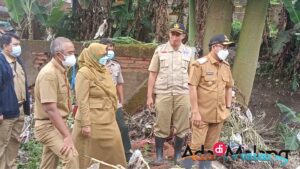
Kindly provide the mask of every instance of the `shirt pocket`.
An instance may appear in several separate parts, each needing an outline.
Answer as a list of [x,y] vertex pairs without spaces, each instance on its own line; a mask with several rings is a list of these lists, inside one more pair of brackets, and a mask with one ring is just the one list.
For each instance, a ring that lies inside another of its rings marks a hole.
[[112,101],[108,98],[90,98],[89,100],[90,116],[91,122],[96,124],[100,124],[111,123],[115,118],[114,109],[112,103]]
[[164,55],[159,56],[160,66],[161,69],[167,69],[169,66],[168,62],[166,61],[168,61],[167,58],[167,54],[162,54]]
[[186,57],[183,57],[182,60],[182,66],[181,66],[183,73],[187,73],[190,61],[190,58]]
[[205,75],[204,78],[204,85],[209,88],[213,89],[216,85],[217,81],[217,76],[213,75]]

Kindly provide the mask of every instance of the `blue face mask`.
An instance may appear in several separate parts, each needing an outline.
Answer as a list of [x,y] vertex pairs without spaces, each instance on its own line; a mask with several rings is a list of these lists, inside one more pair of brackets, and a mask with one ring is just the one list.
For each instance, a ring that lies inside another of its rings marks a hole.
[[107,55],[105,56],[101,58],[100,58],[98,62],[100,62],[98,63],[102,65],[106,65],[106,64],[109,59]]
[[12,52],[9,54],[15,57],[19,57],[21,54],[21,46],[19,45],[15,46],[12,47]]
[[115,55],[114,51],[110,50],[108,51],[106,56],[107,56],[109,60],[112,60],[115,56]]

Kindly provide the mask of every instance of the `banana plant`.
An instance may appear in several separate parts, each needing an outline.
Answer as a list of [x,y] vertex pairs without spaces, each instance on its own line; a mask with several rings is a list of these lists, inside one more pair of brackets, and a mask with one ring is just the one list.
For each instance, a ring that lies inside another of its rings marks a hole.
[[35,2],[37,1],[35,0],[27,0],[23,1],[20,1],[20,3],[26,15],[25,16],[26,22],[27,20],[25,27],[26,28],[28,28],[29,38],[29,39],[33,39],[33,38],[32,21],[34,16],[33,9],[32,11]]
[[23,19],[25,12],[23,9],[23,8],[19,2],[21,1],[17,0],[5,0],[5,4],[8,9],[8,12],[11,18],[18,26],[19,27],[21,27],[21,23]]
[[57,1],[51,0],[46,6],[46,7],[39,5],[38,1],[36,0],[26,0],[22,1],[16,0],[5,0],[5,3],[8,9],[8,12],[13,21],[16,23],[18,27],[21,31],[20,35],[22,36],[24,30],[28,29],[29,37],[29,39],[33,39],[32,21],[35,19],[43,26],[46,28],[51,27],[55,27],[58,23],[63,17],[64,15],[64,11],[62,10],[63,4],[63,0],[55,0]]
[[294,2],[291,0],[282,0],[284,6],[288,12],[291,20],[295,25],[292,29],[286,30],[279,33],[276,41],[273,43],[272,48],[273,49],[272,54],[275,55],[281,53],[288,42],[291,41],[291,40],[293,36],[297,36],[297,32],[299,32],[300,28],[300,0],[298,0],[295,2]]
[[293,22],[295,24],[299,23],[300,21],[300,11],[298,7],[298,6],[300,2],[299,0],[298,0],[295,2],[294,2],[291,0],[282,0],[283,3],[289,14],[290,18]]

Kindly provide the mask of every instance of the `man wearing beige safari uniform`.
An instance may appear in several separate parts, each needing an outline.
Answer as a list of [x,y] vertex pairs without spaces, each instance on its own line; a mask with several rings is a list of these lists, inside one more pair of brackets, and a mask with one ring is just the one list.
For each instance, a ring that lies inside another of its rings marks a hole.
[[225,60],[228,55],[227,47],[232,44],[225,35],[216,35],[211,39],[209,44],[210,50],[209,54],[193,62],[190,72],[189,82],[190,88],[190,94],[192,117],[192,133],[191,148],[193,152],[200,150],[202,145],[204,145],[204,149],[211,150],[214,144],[218,142],[223,123],[226,118],[229,117],[232,98],[232,94],[233,80],[229,64]]
[[181,157],[181,149],[183,145],[185,135],[189,128],[189,114],[190,108],[188,84],[188,71],[190,63],[194,60],[194,54],[191,48],[181,43],[185,36],[185,29],[182,24],[174,23],[169,32],[169,41],[165,44],[158,46],[154,54],[149,67],[148,93],[147,94],[147,104],[149,108],[153,108],[153,92],[155,95],[155,108],[157,113],[157,117],[154,125],[154,129],[156,153],[156,159],[152,165],[159,165],[164,163],[163,154],[163,147],[165,139],[170,135],[171,124],[176,134],[174,147],[175,151],[174,156],[174,161],[177,162],[177,159]]
[[35,135],[37,140],[43,144],[43,149],[42,160],[40,166],[41,169],[53,169],[57,168],[58,160],[61,159],[63,164],[64,169],[79,169],[78,165],[78,154],[74,146],[71,134],[67,126],[66,121],[67,117],[71,111],[70,110],[71,105],[70,102],[70,89],[67,77],[67,69],[76,64],[76,59],[74,55],[75,49],[73,44],[69,39],[62,37],[58,37],[52,41],[50,48],[53,57],[51,61],[40,70],[35,83],[35,111],[34,115],[35,123]]

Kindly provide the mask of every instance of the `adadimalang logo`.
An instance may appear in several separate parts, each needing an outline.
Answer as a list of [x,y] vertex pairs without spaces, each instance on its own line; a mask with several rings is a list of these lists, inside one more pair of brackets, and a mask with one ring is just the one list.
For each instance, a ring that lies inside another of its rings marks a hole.
[[253,146],[253,150],[243,150],[242,146],[239,146],[237,150],[233,152],[230,146],[222,142],[217,142],[213,147],[213,151],[209,150],[205,151],[204,146],[204,145],[201,146],[201,150],[195,151],[194,154],[188,144],[182,156],[182,158],[190,158],[195,161],[211,161],[216,159],[216,156],[223,157],[225,161],[226,160],[229,160],[230,157],[233,160],[241,159],[243,161],[264,161],[275,162],[279,162],[281,167],[283,167],[287,165],[288,161],[288,156],[290,152],[290,150],[280,150],[279,152],[274,150],[265,151],[261,150],[257,150],[257,149],[256,145]]

